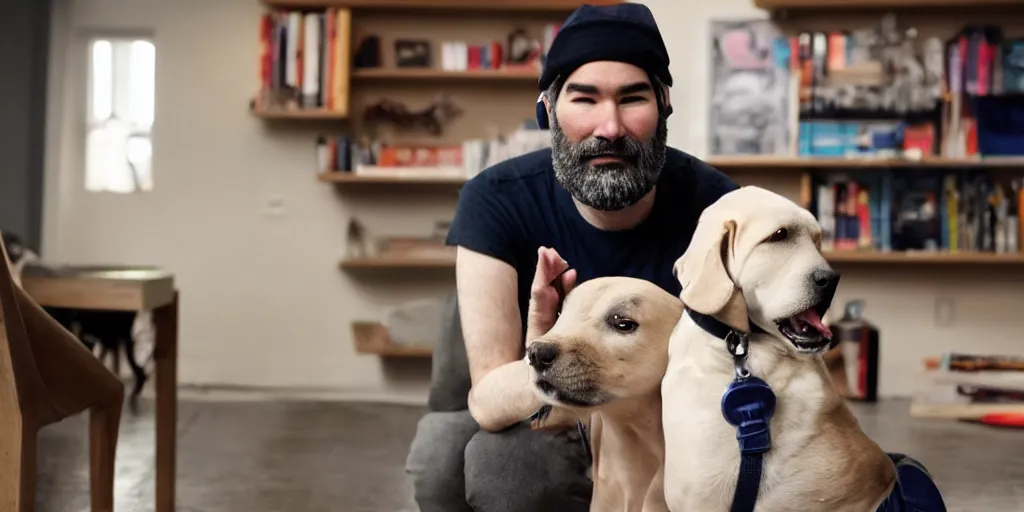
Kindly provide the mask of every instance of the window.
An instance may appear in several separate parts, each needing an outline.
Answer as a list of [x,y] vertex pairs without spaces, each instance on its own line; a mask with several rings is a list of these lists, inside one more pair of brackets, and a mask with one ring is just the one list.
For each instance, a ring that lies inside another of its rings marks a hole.
[[128,193],[153,190],[152,164],[152,140],[151,133],[154,117],[155,91],[155,47],[151,40],[137,38],[94,38],[89,43],[88,89],[85,155],[85,189],[91,192]]

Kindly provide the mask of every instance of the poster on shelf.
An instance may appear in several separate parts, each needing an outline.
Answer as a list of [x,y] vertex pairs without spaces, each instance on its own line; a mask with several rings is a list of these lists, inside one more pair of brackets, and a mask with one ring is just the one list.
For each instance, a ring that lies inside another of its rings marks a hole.
[[789,61],[790,46],[788,40],[771,21],[762,19],[743,20],[711,20],[711,77],[709,120],[709,153],[714,156],[753,155],[791,156],[795,131],[791,123],[794,98]]

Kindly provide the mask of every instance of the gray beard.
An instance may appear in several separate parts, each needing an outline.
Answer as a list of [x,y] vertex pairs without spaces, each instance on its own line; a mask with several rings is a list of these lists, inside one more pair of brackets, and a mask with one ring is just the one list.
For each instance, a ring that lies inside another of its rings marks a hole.
[[[592,137],[575,144],[568,140],[551,111],[550,117],[550,127],[552,138],[552,161],[556,179],[576,200],[592,208],[602,211],[616,211],[634,205],[653,189],[659,178],[665,163],[667,132],[667,119],[660,113],[655,135],[648,142],[642,142],[627,136],[615,141]],[[592,165],[588,163],[589,158],[601,154],[616,155],[625,159],[626,163],[607,163]]]

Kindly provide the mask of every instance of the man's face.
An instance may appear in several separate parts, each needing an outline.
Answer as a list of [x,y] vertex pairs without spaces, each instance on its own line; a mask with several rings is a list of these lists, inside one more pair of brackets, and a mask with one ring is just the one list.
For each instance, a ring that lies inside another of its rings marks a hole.
[[621,62],[601,61],[585,64],[569,75],[562,86],[550,115],[552,138],[553,164],[557,180],[580,202],[598,210],[615,211],[635,204],[655,186],[664,164],[667,133],[666,119],[659,113],[655,92],[646,72],[635,66]]

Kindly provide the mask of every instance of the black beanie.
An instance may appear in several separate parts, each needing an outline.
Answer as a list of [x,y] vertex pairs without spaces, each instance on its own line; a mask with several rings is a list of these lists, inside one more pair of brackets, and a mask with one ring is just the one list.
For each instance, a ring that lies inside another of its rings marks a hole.
[[566,76],[582,65],[590,62],[607,60],[632,64],[655,76],[667,86],[672,86],[672,78],[669,71],[669,56],[652,13],[646,5],[633,3],[597,6],[585,4],[576,9],[561,26],[546,56],[542,73],[538,84],[541,91],[545,90],[560,76]]

